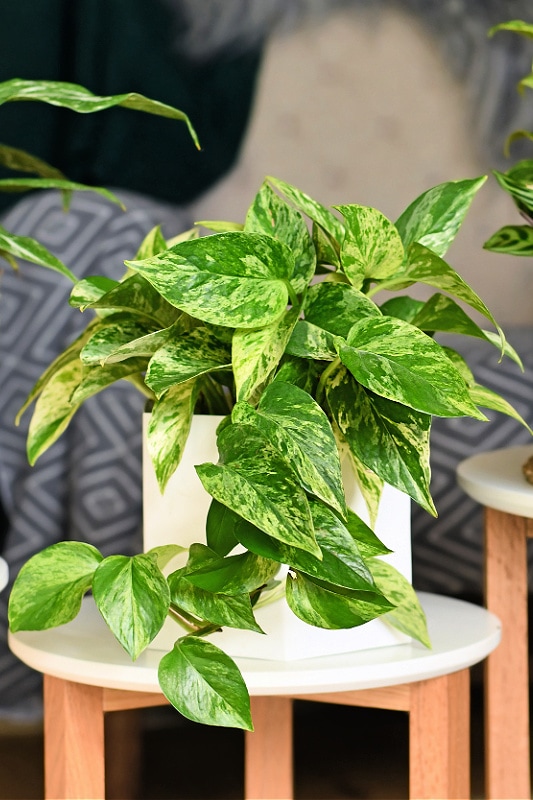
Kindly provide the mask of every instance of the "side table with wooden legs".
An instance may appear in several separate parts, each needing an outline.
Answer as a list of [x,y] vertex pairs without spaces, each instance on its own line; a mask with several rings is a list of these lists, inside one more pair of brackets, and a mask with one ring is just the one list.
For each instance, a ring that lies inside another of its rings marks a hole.
[[[293,661],[275,661],[259,659],[236,659],[251,694],[255,732],[246,734],[245,789],[246,800],[288,800],[293,797],[292,699],[302,699],[409,711],[410,740],[410,796],[419,800],[440,798],[464,800],[470,796],[470,739],[469,667],[482,660],[500,643],[500,621],[484,608],[447,597],[421,593],[420,598],[427,615],[433,649],[410,643],[341,655]],[[69,624],[53,630],[10,634],[10,649],[27,664],[45,675],[45,790],[48,800],[95,800],[105,797],[104,739],[104,713],[129,708],[159,705],[166,702],[158,687],[157,668],[162,652],[147,649],[133,664],[105,626],[91,599],[85,600],[80,615]]]
[[533,537],[533,486],[526,481],[522,472],[522,465],[533,453],[533,446],[516,446],[474,455],[459,464],[457,474],[459,484],[468,495],[485,507],[485,549],[484,570],[486,607],[500,618],[502,625],[502,644],[487,660],[485,667],[485,759],[486,793],[488,800],[521,800],[531,797],[530,760],[528,621],[528,576],[527,539]]

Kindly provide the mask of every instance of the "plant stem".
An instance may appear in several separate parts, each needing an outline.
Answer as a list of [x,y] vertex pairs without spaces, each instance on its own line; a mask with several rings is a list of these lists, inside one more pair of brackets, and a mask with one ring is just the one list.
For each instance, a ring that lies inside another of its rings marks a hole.
[[328,381],[331,374],[340,366],[341,362],[339,357],[336,357],[326,368],[322,374],[319,380],[316,393],[316,400],[321,405],[324,398],[325,392],[325,386]]

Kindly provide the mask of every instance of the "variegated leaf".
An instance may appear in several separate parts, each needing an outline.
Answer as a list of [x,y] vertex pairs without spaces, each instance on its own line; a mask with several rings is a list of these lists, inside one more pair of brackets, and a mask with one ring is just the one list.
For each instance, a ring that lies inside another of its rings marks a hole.
[[233,424],[224,428],[217,439],[222,462],[218,465],[210,464],[197,465],[196,470],[205,489],[214,498],[275,538],[320,556],[320,550],[315,539],[309,505],[304,491],[298,483],[292,470],[278,454],[267,439],[254,426]]
[[170,601],[170,593],[166,579],[158,567],[155,559],[148,554],[139,554],[132,557],[117,555],[107,557],[99,565],[94,574],[92,589],[96,604],[106,623],[122,646],[133,660],[147,647],[161,629],[168,612]]
[[403,575],[391,565],[379,559],[372,559],[370,567],[376,583],[383,593],[394,605],[394,609],[385,615],[382,619],[409,636],[413,637],[427,647],[432,648],[427,627],[426,615],[421,606],[415,591],[412,586]]
[[216,646],[203,639],[188,635],[177,641],[172,651],[161,658],[158,673],[159,683],[163,692],[169,701],[182,715],[191,720],[213,726],[234,727],[253,730],[250,708],[250,702],[246,685],[236,664]]
[[305,320],[298,320],[293,330],[285,351],[287,355],[296,356],[300,358],[317,360],[332,361],[337,357],[337,352],[333,335],[322,328],[312,324]]
[[533,160],[529,159],[523,159],[511,167],[508,171],[504,173],[497,170],[493,170],[493,174],[500,185],[512,198],[519,209],[526,210],[530,216],[533,211],[533,193],[532,189],[533,167]]
[[297,294],[301,294],[307,287],[315,271],[316,263],[315,250],[305,222],[300,213],[295,210],[275,194],[267,182],[264,182],[248,211],[246,217],[245,231],[268,234],[278,239],[288,246],[294,255],[295,265],[293,274],[290,278],[291,283]]
[[329,236],[340,245],[344,237],[344,227],[341,221],[328,209],[306,194],[295,187],[279,179],[268,176],[267,180],[299,210],[311,220],[325,230]]
[[22,259],[41,266],[47,267],[65,276],[75,283],[77,279],[71,271],[57,258],[51,253],[40,243],[34,239],[29,237],[12,234],[0,225],[0,249],[8,253],[16,259]]
[[114,308],[126,311],[152,322],[155,327],[167,327],[174,323],[179,315],[175,308],[170,304],[152,287],[150,283],[139,275],[133,274],[122,282],[110,288],[108,292],[93,302],[90,307],[97,309],[105,309]]
[[154,404],[150,417],[147,434],[147,446],[155,471],[161,492],[163,492],[170,477],[175,471],[180,462],[189,433],[196,402],[198,390],[195,380],[171,388],[158,400]]
[[340,257],[342,269],[354,287],[359,290],[366,279],[383,279],[394,275],[402,265],[404,258],[404,248],[399,234],[392,222],[376,209],[358,205],[341,205],[335,206],[343,215],[347,232],[342,244]]
[[393,606],[384,596],[377,593],[351,591],[346,589],[335,591],[336,587],[317,581],[297,572],[289,572],[286,585],[287,602],[294,614],[308,624],[325,629],[347,629],[359,626],[390,611]]
[[98,393],[110,385],[122,379],[128,379],[132,376],[137,375],[142,375],[146,368],[146,359],[140,358],[131,358],[123,362],[109,365],[84,368],[82,379],[71,395],[71,402],[77,406],[84,402],[90,397]]
[[0,84],[0,105],[6,102],[15,101],[40,101],[51,105],[68,108],[79,113],[88,113],[100,111],[117,105],[127,108],[169,118],[183,121],[187,126],[195,144],[199,148],[197,137],[188,117],[181,111],[173,107],[136,93],[119,94],[111,96],[97,96],[84,87],[72,83],[42,80],[38,81],[15,78],[4,82]]
[[92,186],[57,178],[5,178],[0,180],[0,191],[17,193],[37,189],[56,189],[68,194],[74,191],[82,191],[95,192],[107,200],[118,205],[125,210],[122,201],[114,194],[110,191],[104,188]]
[[345,525],[347,529],[356,542],[358,549],[365,560],[375,556],[390,554],[392,551],[381,541],[370,527],[354,512],[349,508]]
[[289,309],[280,319],[270,325],[260,328],[252,329],[236,330],[233,337],[232,346],[232,367],[235,380],[237,400],[247,401],[253,398],[258,388],[262,386],[278,366],[298,318],[298,309]]
[[23,172],[34,173],[42,177],[49,177],[65,179],[65,177],[61,171],[39,158],[23,150],[4,144],[0,144],[0,164],[9,169]]
[[146,235],[136,253],[136,259],[140,260],[151,257],[160,253],[167,249],[167,243],[162,233],[160,225],[158,225],[151,229],[147,235]]
[[413,298],[407,295],[398,295],[390,298],[379,306],[380,310],[383,315],[396,317],[412,323],[417,314],[424,307],[424,301]]
[[199,327],[186,334],[177,329],[176,335],[168,334],[165,342],[155,353],[150,361],[145,379],[146,383],[158,397],[170,387],[187,381],[209,372],[231,368],[231,355],[230,348],[216,337],[208,328]]
[[33,465],[39,456],[54,443],[65,430],[79,406],[72,403],[71,396],[83,378],[83,367],[77,355],[73,352],[72,359],[67,360],[57,369],[52,374],[44,385],[36,402],[34,412],[29,427],[27,441],[27,454],[29,462]]
[[[227,596],[248,595],[267,583],[275,576],[279,569],[279,563],[250,552],[240,553],[222,558],[203,544],[196,543],[191,546],[191,556],[186,568],[186,577],[191,584],[209,592],[222,593]],[[209,551],[210,559],[199,562],[194,556],[198,549]]]
[[330,236],[321,226],[313,222],[312,227],[312,238],[316,254],[317,264],[317,274],[329,271],[325,265],[331,266],[337,269],[340,267],[340,242],[333,239]]
[[429,436],[431,417],[368,392],[358,384],[344,367],[340,367],[336,374],[332,376],[326,387],[327,400],[334,419],[348,445],[360,462],[375,472],[381,479],[407,494],[429,512],[437,515],[429,490],[430,471],[429,462]]
[[418,242],[438,255],[443,256],[453,241],[475,196],[486,180],[486,175],[475,179],[445,182],[425,192],[412,202],[395,223],[406,250],[411,244]]
[[18,574],[10,595],[8,612],[10,629],[14,632],[22,630],[43,630],[67,623],[76,617],[80,609],[83,596],[90,589],[95,571],[103,557],[96,548],[86,543],[69,541],[56,543],[32,556],[23,566]]
[[338,340],[338,352],[341,360],[360,383],[380,396],[400,403],[418,411],[439,416],[471,416],[481,419],[486,419],[471,401],[464,381],[439,345],[417,328],[397,318],[383,317],[363,319],[352,328],[346,345],[342,340]]
[[276,381],[268,386],[262,396],[256,411],[246,403],[236,403],[232,415],[234,421],[256,426],[275,449],[293,468],[301,484],[306,491],[321,499],[344,516],[346,511],[339,455],[335,438],[328,419],[321,407],[308,393],[291,384]]
[[[345,458],[349,459],[350,468],[352,469],[365,503],[368,513],[371,527],[374,528],[376,521],[383,488],[383,480],[357,458],[355,454],[345,444],[346,453]],[[335,425],[336,431],[339,429]],[[344,443],[344,437],[342,437]]]
[[476,383],[472,386],[469,389],[472,400],[481,407],[493,410],[506,415],[514,419],[533,433],[533,432],[525,420],[511,404],[498,394],[486,387]]
[[103,365],[109,357],[126,344],[154,332],[154,324],[147,322],[128,312],[109,315],[98,323],[91,336],[81,350],[80,357],[84,365]]
[[129,267],[143,275],[160,293],[171,304],[206,322],[233,327],[255,328],[272,322],[282,314],[288,302],[288,280],[294,269],[294,258],[287,247],[271,237],[261,235],[236,232],[214,235],[181,243],[162,254],[146,260],[126,262]]
[[98,300],[113,288],[120,284],[119,282],[105,276],[90,276],[90,277],[77,281],[71,292],[69,299],[69,305],[75,308],[80,308],[82,311],[86,309],[94,302]]
[[331,282],[327,281],[311,285],[305,297],[303,310],[306,321],[333,334],[346,338],[353,325],[363,317],[381,316],[380,310],[376,304],[363,293],[345,283]]

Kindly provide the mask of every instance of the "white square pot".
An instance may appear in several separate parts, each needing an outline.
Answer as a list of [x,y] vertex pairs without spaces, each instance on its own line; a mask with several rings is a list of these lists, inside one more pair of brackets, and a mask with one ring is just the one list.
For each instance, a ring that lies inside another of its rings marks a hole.
[[[211,498],[203,488],[194,468],[198,464],[219,461],[214,434],[222,417],[195,415],[180,465],[161,495],[146,445],[146,429],[150,415],[144,414],[143,488],[144,546],[145,551],[159,545],[173,543],[188,547],[195,542],[205,542],[205,524]],[[411,639],[379,618],[362,626],[345,630],[325,630],[308,625],[296,617],[282,598],[254,611],[257,621],[267,635],[228,628],[207,638],[231,656],[294,660],[386,646],[407,642]],[[386,484],[383,492],[375,529],[376,535],[394,552],[384,557],[411,582],[410,498]],[[349,506],[368,523],[368,514],[356,481],[351,472],[344,475],[346,498]],[[168,651],[184,632],[174,620],[168,619],[150,648]],[[167,568],[167,574],[185,564],[188,555],[184,554],[174,559]]]

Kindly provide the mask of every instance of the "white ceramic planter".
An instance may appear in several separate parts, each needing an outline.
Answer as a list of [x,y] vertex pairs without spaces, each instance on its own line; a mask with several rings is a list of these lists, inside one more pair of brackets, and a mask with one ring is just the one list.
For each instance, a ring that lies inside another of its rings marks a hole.
[[[180,467],[168,482],[165,493],[161,496],[149,455],[144,447],[143,465],[144,549],[175,542],[187,547],[194,542],[205,542],[205,523],[211,499],[202,486],[193,465],[219,460],[214,434],[221,417],[195,415]],[[256,610],[257,621],[267,635],[232,629],[227,629],[208,638],[231,656],[294,660],[404,643],[411,640],[381,620],[374,620],[360,627],[347,630],[331,631],[309,626],[294,616],[283,599]],[[389,486],[385,486],[375,529],[377,535],[394,552],[385,558],[411,582],[410,498]],[[344,476],[347,502],[354,511],[368,522],[366,507],[351,471]],[[152,644],[153,649],[170,650],[174,642],[184,631],[169,618]],[[166,572],[177,568],[185,562],[186,554],[173,559]],[[143,423],[146,431],[149,416],[145,413]]]

